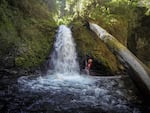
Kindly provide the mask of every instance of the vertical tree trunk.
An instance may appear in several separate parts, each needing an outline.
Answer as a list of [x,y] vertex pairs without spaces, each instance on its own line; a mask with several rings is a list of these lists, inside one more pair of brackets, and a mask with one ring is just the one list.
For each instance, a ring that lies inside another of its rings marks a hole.
[[93,23],[89,22],[90,29],[95,32],[100,39],[104,41],[104,42],[107,46],[118,58],[128,70],[130,76],[136,84],[143,94],[144,95],[145,95],[150,98],[150,72],[149,68],[148,68],[135,56],[124,46],[115,38],[102,28],[99,26]]

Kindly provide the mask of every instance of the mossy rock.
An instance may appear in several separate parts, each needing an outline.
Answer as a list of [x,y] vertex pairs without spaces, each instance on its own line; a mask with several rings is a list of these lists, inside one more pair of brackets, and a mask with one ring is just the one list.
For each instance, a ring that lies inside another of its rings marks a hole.
[[[103,42],[91,31],[86,23],[81,20],[79,21],[78,19],[77,23],[75,20],[72,24],[73,26],[72,32],[73,30],[73,36],[75,40],[77,47],[78,54],[80,58],[80,60],[83,59],[87,55],[91,57],[99,64],[99,68],[96,69],[102,70],[101,69],[102,65],[104,70],[104,66],[105,68],[108,72],[114,73],[118,71],[119,69],[120,64],[119,63],[116,59],[116,58],[109,50]],[[98,67],[97,65],[96,67]]]
[[2,57],[1,58],[2,62],[6,57],[12,56],[15,62],[15,66],[21,68],[30,69],[28,68],[36,67],[40,65],[45,61],[51,50],[53,43],[55,35],[55,31],[57,27],[56,23],[53,19],[51,14],[48,9],[48,7],[43,3],[45,2],[34,0],[20,0],[12,1],[4,0],[1,2],[0,9],[0,39],[2,43],[0,46],[0,52]]
[[16,56],[20,58],[20,55],[23,59],[24,57],[24,62],[21,62],[24,64],[18,65],[17,64],[19,63],[16,63],[16,66],[21,66],[25,68],[30,67],[34,67],[39,65],[46,60],[46,58],[49,54],[53,45],[55,32],[55,26],[54,28],[49,25],[46,26],[41,24],[40,25],[36,25],[39,23],[36,24],[27,26],[21,31],[22,33],[21,35],[23,39],[18,49],[19,54]]

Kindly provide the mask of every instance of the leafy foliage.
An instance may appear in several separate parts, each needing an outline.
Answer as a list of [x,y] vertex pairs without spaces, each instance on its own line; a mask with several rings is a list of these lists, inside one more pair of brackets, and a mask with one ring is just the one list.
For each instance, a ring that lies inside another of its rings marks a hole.
[[146,15],[150,15],[150,0],[139,0],[138,5],[140,7],[144,7],[148,10],[145,12]]

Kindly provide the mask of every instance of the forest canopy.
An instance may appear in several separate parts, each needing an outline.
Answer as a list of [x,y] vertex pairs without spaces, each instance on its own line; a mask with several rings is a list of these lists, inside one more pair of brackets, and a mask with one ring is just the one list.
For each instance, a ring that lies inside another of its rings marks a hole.
[[[56,20],[58,24],[64,23],[68,23],[71,22],[74,18],[81,17],[86,17],[94,19],[97,14],[99,15],[106,16],[106,18],[110,19],[110,16],[115,15],[123,15],[130,19],[131,17],[135,17],[134,16],[132,13],[136,12],[132,10],[136,10],[138,8],[145,8],[145,14],[148,15],[150,14],[150,0],[55,0],[57,1],[51,0],[46,0],[50,7],[54,7],[52,8],[55,9],[54,19]],[[114,19],[110,21],[115,21]]]

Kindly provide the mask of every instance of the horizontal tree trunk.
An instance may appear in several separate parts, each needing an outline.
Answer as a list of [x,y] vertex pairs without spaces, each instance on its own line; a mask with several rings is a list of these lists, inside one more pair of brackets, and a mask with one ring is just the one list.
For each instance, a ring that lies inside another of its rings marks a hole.
[[135,56],[123,45],[114,37],[111,35],[106,31],[102,28],[96,24],[89,22],[90,29],[96,33],[99,38],[103,41],[104,41],[104,42],[110,50],[114,53],[127,69],[129,73],[130,76],[141,91],[143,94],[144,95],[145,95],[150,98],[150,72],[149,68],[148,68]]

